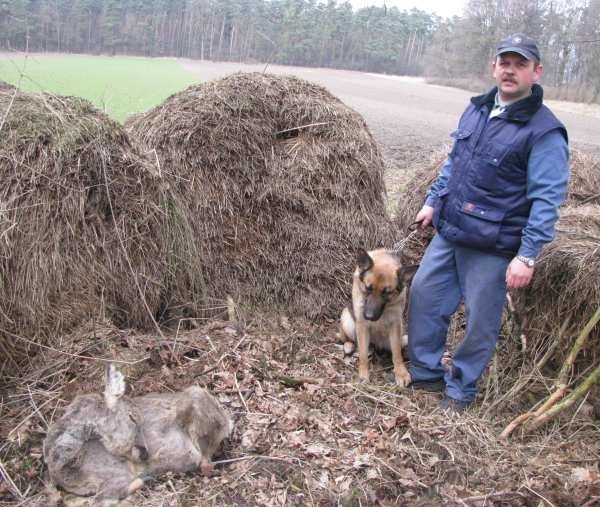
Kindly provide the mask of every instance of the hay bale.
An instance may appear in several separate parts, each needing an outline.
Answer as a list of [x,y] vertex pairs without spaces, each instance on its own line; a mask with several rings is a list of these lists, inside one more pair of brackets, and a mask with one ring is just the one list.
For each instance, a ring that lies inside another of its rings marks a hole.
[[0,81],[0,92],[14,91],[15,89],[16,88],[12,85],[8,83],[1,80]]
[[[528,334],[533,343],[541,343],[544,348],[548,346],[547,341],[557,339],[557,334],[566,318],[571,320],[558,347],[559,355],[563,358],[571,347],[575,337],[600,305],[600,285],[597,280],[600,269],[600,205],[587,204],[582,206],[571,206],[563,208],[557,227],[557,238],[544,248],[536,267],[536,272],[526,297],[525,306],[528,317]],[[592,352],[596,360],[600,360],[600,330],[596,329],[589,341],[588,352]]]
[[571,205],[591,203],[600,204],[600,159],[597,155],[587,154],[577,150],[572,150],[570,156],[570,173],[569,192],[567,200],[567,204]]
[[429,160],[426,161],[415,170],[413,176],[409,179],[396,207],[394,215],[394,222],[398,227],[407,228],[414,221],[415,217],[424,204],[426,197],[426,193],[439,174],[447,155],[447,151],[443,150],[432,154]]
[[375,247],[389,240],[389,226],[384,197],[383,164],[377,147],[362,118],[323,88],[293,77],[239,73],[220,80],[191,87],[171,97],[154,109],[127,122],[128,131],[148,150],[156,150],[162,171],[181,197],[175,208],[194,230],[207,295],[217,297],[230,294],[240,302],[270,307],[286,307],[291,313],[312,316],[335,315],[347,298],[356,249],[360,246]]
[[[153,167],[141,157],[131,145],[123,128],[83,99],[18,92],[11,103],[13,92],[0,92],[0,111],[7,117],[0,134],[0,236],[0,326],[2,330],[29,337],[56,337],[90,318],[106,315],[120,325],[148,327],[152,319],[137,289],[139,283],[151,312],[156,312],[161,303],[162,277],[166,266],[160,238],[163,213],[160,208],[162,194],[158,179],[152,175]],[[12,342],[13,337],[4,335],[4,343]]]
[[432,154],[430,158],[416,169],[413,176],[409,179],[396,207],[393,219],[393,225],[396,237],[402,244],[402,252],[406,262],[418,264],[434,234],[433,228],[429,228],[425,231],[419,231],[410,235],[408,228],[414,221],[417,214],[424,204],[427,191],[438,176],[447,154],[447,150],[441,150]]

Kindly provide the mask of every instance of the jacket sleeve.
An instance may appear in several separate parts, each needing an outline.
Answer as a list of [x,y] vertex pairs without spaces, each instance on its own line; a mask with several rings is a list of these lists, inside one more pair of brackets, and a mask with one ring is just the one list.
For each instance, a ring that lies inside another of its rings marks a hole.
[[528,162],[527,175],[527,197],[532,203],[528,221],[523,231],[521,244],[518,254],[535,259],[544,245],[554,239],[555,233],[555,225],[559,215],[558,209],[565,200],[567,192],[569,167],[568,162],[568,147],[567,142],[561,132],[557,130],[553,130],[542,136],[535,144],[531,151]]
[[446,187],[449,178],[452,170],[452,166],[451,159],[447,157],[437,178],[431,186],[427,193],[425,204],[434,208],[438,200],[438,195],[440,191]]

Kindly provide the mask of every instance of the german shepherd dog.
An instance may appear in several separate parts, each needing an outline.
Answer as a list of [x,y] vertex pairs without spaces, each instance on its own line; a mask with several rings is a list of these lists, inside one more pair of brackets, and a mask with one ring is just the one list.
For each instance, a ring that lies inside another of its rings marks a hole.
[[393,251],[381,249],[368,252],[363,249],[358,254],[358,264],[353,276],[352,305],[343,309],[340,320],[340,337],[345,341],[344,348],[350,354],[354,349],[354,345],[358,342],[359,362],[359,378],[369,381],[368,351],[370,342],[376,347],[391,350],[396,384],[405,388],[410,384],[411,378],[402,358],[403,322],[403,313],[407,300],[408,285],[418,266],[403,266],[400,256]]

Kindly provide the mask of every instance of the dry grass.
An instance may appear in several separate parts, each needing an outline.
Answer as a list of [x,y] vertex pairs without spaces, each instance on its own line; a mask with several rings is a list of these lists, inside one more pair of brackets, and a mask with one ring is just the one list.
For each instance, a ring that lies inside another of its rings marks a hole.
[[[511,414],[500,410],[486,416],[479,407],[461,416],[448,416],[435,409],[439,396],[398,389],[385,381],[392,364],[389,357],[374,356],[372,384],[356,383],[356,358],[345,359],[335,337],[336,325],[318,325],[282,317],[250,323],[244,330],[228,322],[214,321],[199,329],[158,338],[150,335],[138,335],[106,325],[87,326],[66,337],[63,345],[79,355],[95,354],[133,363],[126,367],[133,394],[177,390],[196,383],[211,390],[235,419],[234,435],[217,458],[216,474],[211,478],[193,474],[168,476],[152,482],[126,501],[125,505],[149,506],[170,505],[372,505],[522,505],[539,505],[543,497],[556,506],[582,505],[599,494],[593,461],[600,450],[596,430],[588,416],[570,414],[527,440],[503,442],[496,437]],[[28,505],[47,505],[52,494],[44,491],[40,444],[48,425],[59,416],[63,407],[77,394],[98,392],[104,365],[49,351],[13,387],[13,395],[7,397],[0,423],[4,444],[0,450],[0,461]],[[4,498],[11,498],[10,488],[4,483]],[[485,503],[485,495],[492,495],[495,503]]]
[[591,203],[600,204],[600,158],[596,155],[587,154],[584,152],[572,150],[570,157],[570,166],[571,170],[570,174],[569,191],[567,204],[576,205]]
[[[564,359],[578,333],[600,305],[600,286],[597,277],[600,272],[600,205],[592,204],[563,207],[557,227],[557,238],[545,248],[538,264],[532,285],[526,296],[524,313],[530,316],[527,326],[527,334],[531,340],[533,346],[546,349],[550,346],[556,347],[558,360]],[[586,364],[597,364],[600,359],[600,330],[596,330],[592,335],[586,350]],[[549,342],[542,346],[541,339],[546,337]]]
[[382,161],[377,147],[362,118],[323,88],[299,79],[254,73],[233,75],[220,80],[191,87],[171,97],[161,105],[127,122],[128,131],[148,150],[155,150],[163,174],[181,197],[177,209],[192,227],[208,295],[219,298],[228,293],[243,307],[284,308],[293,314],[314,318],[334,315],[345,302],[349,291],[347,274],[352,270],[357,249],[361,246],[369,248],[385,243],[390,234],[386,211]]
[[86,320],[107,318],[117,325],[144,329],[165,321],[170,312],[179,312],[182,306],[193,309],[188,313],[199,317],[197,301],[205,305],[195,247],[188,224],[179,217],[177,196],[160,176],[153,160],[145,158],[131,143],[123,128],[82,99],[44,94],[30,94],[12,88],[0,90],[0,173],[4,182],[0,194],[0,271],[2,278],[0,289],[0,349],[4,357],[0,369],[0,377],[6,367],[14,367],[26,357],[32,343],[58,342],[60,336]]
[[120,324],[146,326],[152,323],[152,313],[147,310],[159,306],[161,273],[165,269],[157,239],[161,218],[159,185],[149,166],[130,144],[122,128],[83,100],[43,94],[28,94],[6,89],[0,92],[0,110],[4,121],[0,134],[0,173],[4,182],[0,195],[2,206],[0,217],[0,270],[2,277],[0,304],[0,326],[4,345],[14,343],[16,334],[27,337],[46,337],[62,333],[93,316],[107,315]]
[[0,81],[0,91],[5,92],[14,90],[14,86],[10,84],[3,81]]

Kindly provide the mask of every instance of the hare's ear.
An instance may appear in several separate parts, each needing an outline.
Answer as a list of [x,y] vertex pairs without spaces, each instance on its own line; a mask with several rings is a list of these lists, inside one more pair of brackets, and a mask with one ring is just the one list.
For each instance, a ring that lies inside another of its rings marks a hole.
[[119,371],[113,363],[109,363],[106,368],[105,375],[105,390],[104,395],[106,404],[109,409],[113,409],[119,399],[125,394],[126,386],[123,374]]

